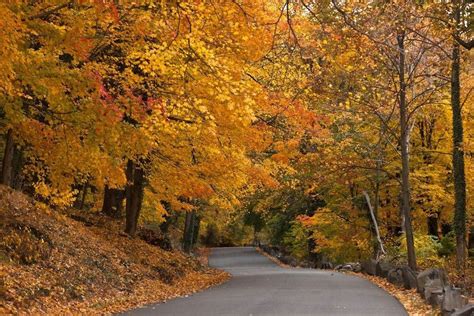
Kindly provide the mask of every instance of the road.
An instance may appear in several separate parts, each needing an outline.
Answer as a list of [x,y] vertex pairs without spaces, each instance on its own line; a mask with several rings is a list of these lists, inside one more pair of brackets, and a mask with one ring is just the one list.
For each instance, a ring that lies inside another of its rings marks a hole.
[[232,279],[225,283],[211,289],[185,297],[176,299],[160,304],[150,305],[130,311],[125,315],[177,315],[181,316],[244,315],[359,315],[407,315],[402,305],[394,298],[387,293],[365,279],[332,271],[296,268],[283,268],[277,265],[251,247],[239,248],[213,248],[209,260],[210,265],[226,270],[233,275]]

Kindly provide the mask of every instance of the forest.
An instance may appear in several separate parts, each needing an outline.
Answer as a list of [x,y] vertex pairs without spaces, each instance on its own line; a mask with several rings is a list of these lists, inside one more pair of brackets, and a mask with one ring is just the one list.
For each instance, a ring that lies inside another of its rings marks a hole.
[[[317,266],[374,259],[406,264],[413,270],[443,266],[458,286],[474,291],[474,201],[470,193],[474,188],[474,4],[468,0],[360,0],[154,0],[132,1],[104,0],[49,0],[1,1],[0,9],[0,158],[2,162],[0,184],[0,265],[3,273],[41,260],[43,246],[30,246],[31,237],[55,245],[51,236],[45,238],[54,218],[65,220],[73,238],[88,238],[81,225],[113,228],[114,247],[121,248],[121,240],[144,260],[151,243],[160,247],[153,255],[172,259],[166,251],[175,251],[184,270],[198,264],[180,252],[194,253],[202,247],[251,245],[269,245],[300,261],[311,262]],[[0,283],[0,298],[10,297],[1,291],[10,285]],[[23,215],[16,217],[13,196]],[[35,212],[48,215],[39,220]]]

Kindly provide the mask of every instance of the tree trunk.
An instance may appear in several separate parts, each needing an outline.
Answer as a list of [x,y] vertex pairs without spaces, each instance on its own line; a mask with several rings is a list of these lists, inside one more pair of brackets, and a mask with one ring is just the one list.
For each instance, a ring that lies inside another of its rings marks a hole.
[[110,189],[106,186],[104,190],[104,202],[102,211],[107,215],[113,218],[120,218],[122,215],[122,209],[123,199],[124,195],[123,190],[117,189]]
[[84,208],[86,196],[87,196],[88,185],[86,182],[83,187],[82,197],[81,198],[79,208],[81,211]]
[[193,224],[193,230],[192,247],[194,247],[195,246],[198,240],[200,227],[200,223],[201,219],[199,215],[195,214]]
[[384,254],[386,253],[384,248],[383,245],[380,234],[377,221],[370,199],[370,197],[366,191],[363,191],[363,194],[366,200],[367,205],[369,210],[371,220],[373,224],[374,235],[375,234],[376,235],[376,239],[378,244],[378,249],[375,253],[375,258],[378,259],[380,254]]
[[[73,206],[78,209],[82,209],[84,205],[85,196],[87,195],[87,183],[84,183],[78,190]],[[77,188],[77,184],[73,187]]]
[[[466,235],[466,192],[465,169],[463,146],[463,127],[461,107],[460,96],[460,48],[456,40],[453,44],[452,56],[451,83],[451,98],[452,114],[453,136],[453,153],[452,158],[454,179],[455,201],[454,224],[454,228],[456,235],[456,261],[458,270],[464,266],[465,261]],[[459,16],[455,19],[459,22]],[[459,10],[455,14],[459,15]]]
[[112,216],[113,211],[112,210],[112,203],[113,205],[112,196],[112,190],[106,185],[104,188],[104,194],[103,199],[102,212],[109,216]]
[[190,211],[192,212],[186,212],[185,223],[183,239],[183,251],[187,253],[189,253],[191,250],[193,242],[194,232],[194,226],[195,211]]
[[408,264],[411,269],[416,270],[416,259],[412,226],[410,205],[409,158],[409,144],[408,111],[406,101],[405,61],[405,50],[404,46],[405,38],[405,32],[403,31],[397,35],[397,40],[399,52],[399,84],[400,88],[399,95],[400,125],[400,143],[402,163],[401,178],[401,199],[402,213],[404,218],[405,232],[407,246]]
[[14,149],[15,145],[14,144],[13,134],[13,130],[10,128],[7,133],[6,137],[6,141],[3,160],[2,165],[2,171],[1,184],[8,185],[6,186],[11,186],[12,182],[12,176]]
[[427,221],[428,235],[438,237],[439,239],[439,233],[438,222],[439,214],[433,214],[427,217]]
[[128,182],[127,186],[126,203],[126,221],[125,232],[131,236],[134,236],[136,232],[139,217],[143,198],[144,190],[144,171],[141,167],[137,167],[133,161],[129,160],[127,164],[127,178]]
[[474,256],[474,226],[471,226],[470,231],[468,237],[468,254],[470,257]]
[[13,150],[13,154],[12,169],[10,186],[15,189],[20,191],[23,187],[24,183],[23,184],[24,178],[21,173],[21,171],[23,167],[24,162],[24,158],[23,151],[18,148],[20,147],[14,146]]

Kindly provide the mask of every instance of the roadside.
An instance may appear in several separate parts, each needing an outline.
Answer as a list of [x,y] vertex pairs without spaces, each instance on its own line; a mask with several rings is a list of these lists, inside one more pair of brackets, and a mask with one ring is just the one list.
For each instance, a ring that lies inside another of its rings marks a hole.
[[416,289],[407,290],[403,288],[395,286],[389,282],[384,278],[369,275],[361,273],[349,272],[341,272],[344,273],[351,274],[359,277],[364,278],[370,281],[396,298],[405,308],[409,315],[418,316],[430,316],[441,315],[441,311],[439,309],[435,309],[430,305],[426,303],[416,291]]
[[229,278],[229,273],[210,268],[202,261],[178,251],[167,251],[149,244],[138,237],[132,238],[122,233],[122,223],[98,213],[75,211],[60,213],[34,201],[29,197],[0,185],[0,314],[85,314],[90,315],[115,313],[150,303],[154,303],[193,293],[223,282]]
[[[368,280],[387,292],[398,300],[405,308],[409,315],[420,316],[430,316],[441,315],[441,312],[437,309],[435,309],[424,301],[418,294],[415,289],[407,290],[403,288],[395,286],[383,278],[355,272],[341,270],[340,273],[344,273],[367,279]],[[291,266],[281,261],[277,258],[268,253],[261,248],[256,248],[259,252],[267,257],[274,262],[283,267],[287,268]]]

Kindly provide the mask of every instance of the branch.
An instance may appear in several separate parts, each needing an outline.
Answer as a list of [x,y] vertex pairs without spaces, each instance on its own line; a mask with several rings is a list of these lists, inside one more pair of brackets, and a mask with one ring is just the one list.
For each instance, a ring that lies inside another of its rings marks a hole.
[[336,0],[331,0],[331,2],[333,6],[336,10],[342,17],[344,21],[344,23],[354,30],[356,32],[366,37],[373,42],[380,45],[387,47],[391,50],[395,49],[392,46],[385,42],[383,42],[373,37],[372,35],[360,30],[354,22],[348,15],[339,5]]
[[458,36],[457,34],[453,34],[453,38],[462,46],[466,49],[469,50],[473,48],[474,46],[474,39],[468,40],[470,41],[465,41]]
[[197,123],[195,121],[187,119],[182,118],[175,116],[169,115],[171,116],[166,116],[167,119],[173,121],[179,122],[183,122],[189,124]]
[[273,49],[275,45],[275,40],[277,32],[278,25],[284,13],[285,8],[288,3],[288,0],[284,2],[284,4],[280,10],[280,13],[277,20],[274,24],[274,28],[273,32],[272,41],[271,49],[269,50],[273,50]]
[[388,177],[393,179],[397,181],[400,185],[401,184],[401,180],[397,177],[392,174],[386,170],[381,168],[367,166],[353,165],[346,165],[348,166],[344,166],[342,169],[352,168],[356,168],[370,170],[380,171],[385,173]]
[[28,17],[29,20],[38,19],[36,18],[42,19],[46,18],[50,15],[56,13],[56,12],[73,4],[74,1],[69,1],[67,2],[52,8],[48,10],[44,10],[41,12],[35,15]]
[[461,105],[461,109],[462,109],[464,105],[467,101],[469,99],[470,93],[474,90],[474,86],[473,88],[472,86],[466,95],[464,100]]
[[383,253],[381,254],[386,254],[380,235],[380,234],[376,218],[375,217],[372,205],[370,199],[370,197],[366,191],[364,191],[362,192],[365,197],[370,213],[374,226],[376,233],[377,240],[379,244],[380,250]]
[[249,14],[245,10],[242,6],[242,5],[237,2],[237,0],[231,0],[231,2],[235,4],[239,9],[247,20],[248,18],[249,17],[253,18],[253,16]]
[[289,28],[290,32],[293,36],[295,43],[296,46],[300,48],[301,48],[300,44],[299,43],[298,38],[294,29],[293,26],[290,15],[289,8],[289,0],[287,0],[286,11],[286,15],[287,21]]

